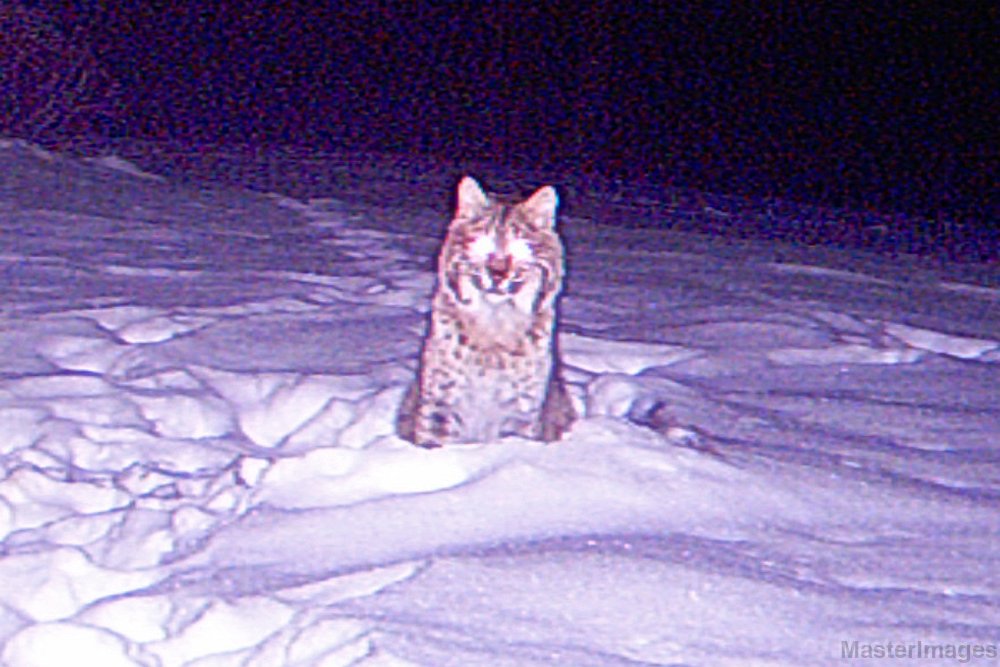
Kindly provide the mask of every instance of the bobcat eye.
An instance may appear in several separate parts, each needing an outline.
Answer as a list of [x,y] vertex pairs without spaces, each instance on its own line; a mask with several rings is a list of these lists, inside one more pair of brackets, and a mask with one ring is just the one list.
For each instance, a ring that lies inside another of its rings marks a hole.
[[496,245],[492,237],[488,236],[480,236],[473,241],[469,246],[468,252],[473,259],[482,260],[490,256],[496,249]]
[[508,251],[515,261],[521,262],[533,259],[533,252],[529,243],[525,240],[519,238],[510,243],[508,247]]

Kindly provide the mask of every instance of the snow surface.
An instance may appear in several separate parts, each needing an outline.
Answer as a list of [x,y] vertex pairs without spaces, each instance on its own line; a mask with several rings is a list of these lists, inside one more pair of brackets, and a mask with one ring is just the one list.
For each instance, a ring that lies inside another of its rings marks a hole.
[[433,173],[372,158],[330,158],[330,180],[309,185],[312,196],[263,194],[197,179],[164,178],[118,156],[79,161],[16,141],[0,142],[0,268],[4,282],[0,329],[0,660],[7,667],[79,665],[170,667],[576,665],[843,665],[845,646],[903,644],[912,654],[891,664],[959,664],[956,651],[996,651],[1000,632],[1000,282],[995,266],[973,266],[628,226],[630,217],[720,216],[718,206],[605,196],[581,182],[565,186],[582,201],[560,223],[571,253],[561,339],[574,398],[586,416],[556,445],[517,440],[425,451],[392,435],[394,412],[413,370],[433,282],[433,261],[458,173],[443,164]]

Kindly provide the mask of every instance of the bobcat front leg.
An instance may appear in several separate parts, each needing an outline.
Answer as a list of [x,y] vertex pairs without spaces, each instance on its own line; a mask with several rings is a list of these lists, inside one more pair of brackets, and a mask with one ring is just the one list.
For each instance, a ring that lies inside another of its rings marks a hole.
[[421,376],[421,385],[418,389],[419,395],[417,401],[412,442],[420,447],[431,448],[438,447],[457,438],[460,434],[462,425],[455,408],[455,383],[438,370]]

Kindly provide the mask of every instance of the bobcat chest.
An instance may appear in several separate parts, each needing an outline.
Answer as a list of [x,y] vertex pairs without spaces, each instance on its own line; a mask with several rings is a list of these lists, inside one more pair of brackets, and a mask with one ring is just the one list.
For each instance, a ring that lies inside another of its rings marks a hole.
[[462,375],[455,387],[454,406],[454,415],[459,421],[462,438],[472,442],[488,442],[510,435],[526,435],[532,421],[532,416],[542,401],[541,395],[532,395],[531,386],[535,384],[530,377],[516,375],[511,368],[503,368],[473,366],[464,368]]

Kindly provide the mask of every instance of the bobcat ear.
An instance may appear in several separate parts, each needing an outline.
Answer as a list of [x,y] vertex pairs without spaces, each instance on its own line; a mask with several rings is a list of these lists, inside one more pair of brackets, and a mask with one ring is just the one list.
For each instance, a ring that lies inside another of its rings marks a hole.
[[489,203],[488,197],[475,179],[469,176],[465,176],[459,183],[457,193],[457,209],[455,219],[474,217],[487,207]]
[[538,190],[526,200],[520,204],[519,208],[532,223],[541,228],[550,228],[554,226],[558,201],[558,196],[555,189],[551,186],[545,186]]

